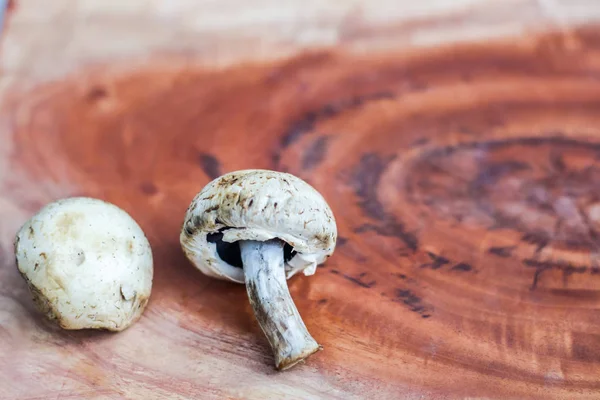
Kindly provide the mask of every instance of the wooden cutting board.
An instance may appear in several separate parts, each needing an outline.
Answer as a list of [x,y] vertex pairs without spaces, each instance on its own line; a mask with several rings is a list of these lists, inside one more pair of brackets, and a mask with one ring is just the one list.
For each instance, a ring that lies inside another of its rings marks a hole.
[[[600,399],[600,30],[592,24],[600,15],[600,2],[556,0],[288,1],[68,1],[19,0],[12,2],[3,31],[0,64],[0,399],[392,399],[485,398]],[[267,168],[291,172],[307,180],[325,196],[336,215],[340,237],[335,255],[311,277],[297,276],[289,281],[290,290],[308,328],[325,349],[291,370],[276,373],[267,343],[255,321],[244,286],[207,279],[187,262],[177,241],[185,210],[195,193],[218,174],[245,168]],[[155,270],[152,298],[141,320],[123,333],[61,331],[40,317],[15,266],[11,240],[19,226],[46,202],[71,195],[88,195],[111,201],[128,211],[141,224],[153,246]]]

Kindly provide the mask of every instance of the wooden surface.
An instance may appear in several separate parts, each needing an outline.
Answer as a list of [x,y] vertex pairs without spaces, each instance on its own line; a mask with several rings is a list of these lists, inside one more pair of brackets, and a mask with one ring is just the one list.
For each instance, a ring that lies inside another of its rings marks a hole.
[[[289,2],[262,1],[247,7],[237,2],[147,1],[15,1],[2,38],[0,98],[0,399],[87,399],[298,398],[383,399],[488,398],[593,399],[600,395],[600,28],[575,29],[600,15],[598,1],[469,1]],[[291,172],[310,182],[327,198],[338,220],[340,236],[337,252],[311,279],[299,276],[289,281],[290,290],[309,330],[325,349],[300,366],[282,373],[274,372],[268,346],[253,317],[243,286],[207,279],[187,263],[177,240],[184,213],[194,194],[216,175],[240,168],[269,168]],[[99,197],[122,206],[139,222],[151,241],[156,261],[153,295],[141,321],[119,334],[61,331],[40,318],[14,265],[11,240],[19,225],[47,201],[77,193]],[[435,44],[475,38],[511,36],[480,44]]]

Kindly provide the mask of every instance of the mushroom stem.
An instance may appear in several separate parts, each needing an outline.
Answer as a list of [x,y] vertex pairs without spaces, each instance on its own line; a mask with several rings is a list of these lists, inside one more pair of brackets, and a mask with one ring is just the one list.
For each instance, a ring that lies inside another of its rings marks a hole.
[[286,283],[284,264],[284,243],[278,239],[263,242],[255,241],[239,241],[248,296],[259,324],[267,338],[274,354],[276,369],[283,370],[289,368],[321,349],[320,345],[315,341],[306,328],[292,299]]

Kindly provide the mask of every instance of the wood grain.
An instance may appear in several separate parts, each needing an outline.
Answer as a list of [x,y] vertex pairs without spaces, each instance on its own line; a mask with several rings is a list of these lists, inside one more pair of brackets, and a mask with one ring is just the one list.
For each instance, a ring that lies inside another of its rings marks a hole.
[[[166,55],[155,42],[125,62],[108,50],[95,56],[68,48],[61,59],[32,54],[44,34],[10,34],[34,14],[33,2],[18,2],[8,26],[0,111],[0,355],[0,398],[4,399],[315,398],[496,398],[587,399],[600,397],[600,252],[600,29],[555,27],[557,32],[430,48],[415,47],[363,53],[364,38],[397,38],[407,31],[362,29],[350,46],[288,54],[277,44],[267,45],[278,57],[260,62],[230,62],[215,68],[221,61],[195,48],[194,56]],[[269,168],[294,173],[315,186],[329,202],[337,218],[340,237],[336,253],[312,278],[296,277],[289,281],[290,291],[307,327],[324,349],[303,364],[281,374],[273,370],[269,347],[253,317],[244,286],[206,279],[187,262],[177,241],[185,209],[198,190],[218,174],[243,168]],[[77,194],[96,196],[123,206],[140,224],[151,241],[156,262],[153,295],[141,321],[120,334],[60,331],[39,317],[14,266],[11,242],[18,225],[50,199]],[[90,0],[77,11],[56,12],[61,16],[86,9],[101,22],[103,15]],[[531,15],[550,11],[536,2],[512,2],[530,6]],[[17,36],[33,45],[12,56]],[[472,2],[480,18],[485,2]],[[27,57],[36,57],[41,63],[27,66]],[[507,6],[491,1],[492,12]],[[179,2],[181,19],[187,2]]]

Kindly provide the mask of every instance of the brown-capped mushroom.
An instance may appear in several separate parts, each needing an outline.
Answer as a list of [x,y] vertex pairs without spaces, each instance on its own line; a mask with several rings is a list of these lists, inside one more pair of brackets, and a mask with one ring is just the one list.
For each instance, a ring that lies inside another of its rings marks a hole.
[[320,193],[303,180],[290,174],[266,170],[243,170],[226,174],[212,181],[197,194],[188,208],[180,237],[182,247],[189,260],[201,271],[208,276],[245,284],[249,298],[258,322],[267,338],[274,353],[276,368],[280,370],[289,368],[321,348],[310,334],[301,318],[288,290],[286,280],[301,271],[306,275],[313,275],[317,266],[334,252],[337,236],[336,224],[332,211]]

